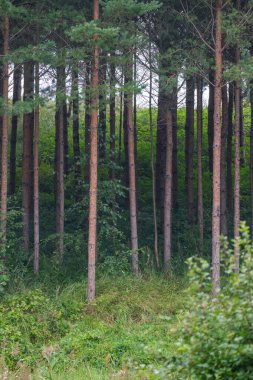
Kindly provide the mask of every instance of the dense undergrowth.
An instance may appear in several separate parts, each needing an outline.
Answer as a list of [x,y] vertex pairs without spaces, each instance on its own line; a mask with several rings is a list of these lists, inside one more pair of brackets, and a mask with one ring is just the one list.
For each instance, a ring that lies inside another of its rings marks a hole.
[[167,317],[171,317],[170,324],[175,323],[177,310],[183,306],[184,300],[181,293],[183,284],[182,280],[175,278],[166,278],[148,274],[135,280],[130,276],[122,276],[117,278],[107,277],[101,277],[97,284],[97,298],[92,310],[87,309],[84,282],[76,282],[61,288],[48,289],[43,281],[33,289],[25,288],[18,293],[5,296],[1,303],[0,310],[1,315],[0,330],[0,337],[2,361],[2,375],[8,371],[19,378],[30,375],[34,378],[76,379],[82,373],[81,379],[108,379],[112,376],[120,378],[154,378],[153,368],[149,370],[149,365],[158,368],[170,354],[173,349],[173,343],[169,337],[164,339],[168,329]]

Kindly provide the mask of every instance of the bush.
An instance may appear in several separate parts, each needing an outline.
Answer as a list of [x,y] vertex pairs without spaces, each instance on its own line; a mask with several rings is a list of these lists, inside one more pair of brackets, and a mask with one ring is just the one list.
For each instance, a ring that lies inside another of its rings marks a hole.
[[233,251],[228,249],[228,242],[224,240],[222,252],[224,259],[222,284],[222,288],[214,298],[210,296],[211,283],[210,274],[210,266],[205,260],[193,258],[188,261],[191,287],[190,288],[188,312],[184,313],[182,323],[179,328],[177,344],[177,354],[160,372],[161,378],[172,379],[189,379],[193,380],[216,379],[226,379],[248,380],[252,379],[253,367],[253,315],[252,311],[253,303],[253,245],[249,237],[249,229],[242,223],[239,241],[240,249],[240,274],[234,272]]

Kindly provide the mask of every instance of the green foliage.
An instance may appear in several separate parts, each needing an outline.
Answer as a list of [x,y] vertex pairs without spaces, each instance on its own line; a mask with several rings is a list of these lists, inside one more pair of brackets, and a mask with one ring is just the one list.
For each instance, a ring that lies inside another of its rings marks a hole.
[[233,250],[229,249],[227,240],[223,241],[223,252],[224,260],[222,288],[216,296],[210,297],[211,284],[209,263],[202,259],[188,259],[189,269],[190,290],[189,297],[188,312],[183,315],[183,319],[178,329],[177,354],[173,359],[169,359],[168,364],[161,373],[161,378],[202,380],[209,379],[222,379],[251,380],[253,371],[253,341],[252,337],[253,325],[252,309],[253,299],[253,245],[249,237],[249,229],[242,223],[239,241],[240,251],[240,271],[237,275],[234,270]]
[[[144,365],[162,363],[165,354],[169,355],[173,342],[169,339],[164,340],[167,328],[167,320],[159,315],[169,315],[173,317],[182,303],[182,298],[179,294],[183,282],[175,278],[171,280],[155,276],[136,279],[130,276],[100,277],[97,283],[97,295],[93,310],[89,311],[85,302],[86,297],[85,290],[87,285],[83,282],[77,282],[64,287],[61,291],[57,286],[53,290],[49,283],[37,283],[36,289],[30,290],[20,288],[19,294],[6,296],[2,301],[0,308],[0,337],[1,357],[5,359],[5,364],[12,369],[24,366],[35,369],[37,378],[65,378],[64,372],[72,379],[71,375],[72,371],[83,367],[88,373],[88,369],[97,373],[103,373],[102,379],[111,378],[110,374],[120,372],[129,372],[130,378],[144,378],[138,374],[144,372],[138,368]],[[45,289],[46,285],[49,289],[50,295]]]

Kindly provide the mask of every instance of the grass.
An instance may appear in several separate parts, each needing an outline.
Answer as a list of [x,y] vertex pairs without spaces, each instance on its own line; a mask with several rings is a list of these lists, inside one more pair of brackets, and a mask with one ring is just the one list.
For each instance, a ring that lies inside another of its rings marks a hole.
[[173,352],[173,342],[170,338],[168,331],[172,324],[176,324],[176,315],[179,309],[183,307],[184,299],[182,290],[184,286],[182,279],[166,277],[159,277],[155,275],[146,275],[139,278],[124,276],[116,278],[108,277],[100,277],[97,284],[97,297],[92,310],[88,310],[85,301],[85,290],[86,286],[84,282],[77,282],[66,286],[60,293],[57,289],[54,293],[46,294],[44,285],[35,290],[24,289],[21,293],[7,296],[3,301],[0,329],[0,335],[3,357],[0,366],[0,379],[92,379],[157,379],[151,367],[158,368]]

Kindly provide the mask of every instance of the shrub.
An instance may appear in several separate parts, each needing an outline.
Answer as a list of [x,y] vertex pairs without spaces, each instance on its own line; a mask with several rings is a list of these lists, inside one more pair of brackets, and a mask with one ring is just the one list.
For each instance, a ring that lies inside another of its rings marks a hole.
[[210,296],[211,281],[210,276],[210,266],[205,260],[194,258],[189,260],[190,289],[188,311],[183,314],[183,319],[179,329],[177,343],[177,353],[160,372],[161,378],[172,379],[189,379],[194,380],[215,379],[228,380],[226,379],[248,380],[252,379],[253,367],[253,315],[252,311],[253,303],[253,245],[249,237],[249,229],[242,223],[239,241],[240,251],[240,274],[234,273],[234,262],[232,252],[228,247],[227,241],[223,241],[223,250],[224,264],[222,268],[222,288],[214,298]]

